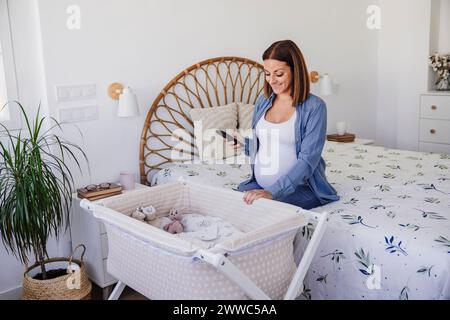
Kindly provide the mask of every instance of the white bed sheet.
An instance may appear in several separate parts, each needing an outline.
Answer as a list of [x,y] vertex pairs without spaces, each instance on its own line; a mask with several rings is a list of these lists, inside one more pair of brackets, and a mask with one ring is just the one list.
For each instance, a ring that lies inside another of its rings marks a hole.
[[[330,211],[330,223],[306,278],[304,298],[312,299],[450,299],[450,156],[436,154],[394,150],[381,147],[327,142],[324,149],[323,156],[327,164],[327,178],[337,190],[342,200],[311,210],[317,212]],[[183,164],[164,169],[155,176],[153,184],[162,184],[182,178],[205,184],[234,189],[250,176],[250,165],[244,164],[245,158],[241,156],[227,161],[236,164]],[[313,226],[302,230],[298,248],[303,251],[312,230]]]

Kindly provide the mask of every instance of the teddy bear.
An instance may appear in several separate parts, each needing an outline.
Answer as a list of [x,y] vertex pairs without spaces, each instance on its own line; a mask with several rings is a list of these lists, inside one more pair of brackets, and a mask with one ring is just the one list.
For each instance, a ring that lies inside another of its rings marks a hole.
[[181,221],[183,215],[179,213],[177,209],[172,209],[170,212],[168,217],[156,217],[157,211],[152,205],[148,207],[140,207],[135,211],[131,214],[131,217],[143,222],[145,222],[153,226],[166,231],[172,234],[178,234],[184,232],[184,227]]
[[169,218],[171,222],[164,226],[164,230],[172,234],[178,234],[183,232],[184,231],[184,227],[181,221],[183,217],[183,215],[176,209],[171,209],[169,213]]
[[184,215],[180,213],[177,209],[171,209],[169,213],[169,218],[173,221],[175,221],[176,220],[181,222],[182,218],[183,220]]
[[164,230],[172,234],[178,234],[183,232],[184,230],[183,224],[178,220],[172,220],[170,223],[164,226]]
[[131,217],[141,221],[151,221],[155,219],[156,217],[156,210],[153,206],[149,206],[147,207],[138,207],[136,211],[132,213]]

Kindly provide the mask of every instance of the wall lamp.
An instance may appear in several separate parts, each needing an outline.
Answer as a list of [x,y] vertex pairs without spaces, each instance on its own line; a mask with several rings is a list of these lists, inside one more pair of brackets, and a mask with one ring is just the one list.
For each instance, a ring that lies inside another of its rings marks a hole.
[[125,87],[119,83],[112,83],[108,88],[108,95],[113,99],[119,101],[118,106],[118,117],[136,117],[140,115],[139,108],[136,95],[133,92],[130,87]]
[[328,73],[325,73],[321,75],[316,71],[312,71],[310,74],[310,79],[312,83],[316,83],[320,81],[319,86],[319,91],[321,96],[328,96],[333,94],[333,84],[331,78]]

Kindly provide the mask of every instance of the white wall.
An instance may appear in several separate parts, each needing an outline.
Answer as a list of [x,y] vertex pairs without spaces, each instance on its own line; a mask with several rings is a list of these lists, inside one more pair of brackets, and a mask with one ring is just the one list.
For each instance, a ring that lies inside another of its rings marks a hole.
[[439,41],[438,52],[443,53],[450,53],[450,0],[439,0],[440,2],[439,28]]
[[[10,2],[11,26],[14,45],[14,50],[17,78],[19,89],[18,91],[19,99],[22,103],[31,112],[35,112],[41,100],[44,114],[47,111],[45,81],[42,59],[42,52],[39,28],[39,19],[37,7],[37,3],[33,0],[15,0]],[[20,290],[24,268],[14,257],[8,254],[2,244],[0,244],[0,299],[20,297]],[[50,255],[55,256],[66,255],[68,251],[68,243],[69,239],[66,234],[59,243],[52,239],[49,241],[48,250]]]
[[[29,106],[36,105],[41,98],[44,103],[48,94],[48,113],[57,117],[59,108],[64,106],[55,101],[53,86],[63,84],[96,83],[98,90],[98,103],[101,118],[97,121],[77,123],[84,135],[84,143],[72,128],[64,132],[66,137],[83,145],[89,158],[92,175],[77,176],[77,186],[89,183],[117,180],[120,171],[131,171],[138,174],[139,154],[139,140],[146,113],[159,92],[179,71],[201,60],[216,56],[234,55],[247,57],[259,61],[264,50],[274,41],[289,38],[298,43],[306,56],[310,69],[329,73],[339,85],[339,91],[333,96],[327,97],[330,133],[335,132],[335,122],[342,120],[348,121],[351,131],[364,138],[375,138],[376,127],[377,49],[377,32],[366,29],[366,8],[379,1],[367,0],[300,0],[228,0],[224,1],[196,0],[185,1],[177,0],[14,0],[16,29],[14,39],[19,43],[18,47],[21,99]],[[106,89],[111,82],[120,82],[131,86],[137,94],[141,108],[141,117],[132,119],[117,119],[116,114],[117,103],[106,96]],[[2,268],[0,272],[0,293],[21,284],[21,267],[0,250]],[[66,27],[67,7],[74,4],[81,7],[81,31],[69,31]],[[39,70],[40,60],[39,29],[35,22],[40,17],[44,69]],[[67,241],[57,247],[59,254],[67,255]]]
[[[367,138],[375,138],[376,92],[376,34],[365,27],[367,6],[374,1],[348,0],[343,3],[329,0],[313,1],[232,0],[222,1],[196,0],[189,1],[107,0],[90,1],[86,0],[40,0],[39,5],[41,16],[45,67],[51,115],[56,115],[59,107],[54,98],[54,86],[58,84],[97,83],[100,121],[78,123],[85,136],[85,148],[91,161],[92,175],[91,180],[85,175],[79,184],[117,179],[119,172],[123,170],[138,173],[139,139],[145,116],[149,106],[166,83],[182,69],[205,58],[226,55],[238,55],[248,57],[259,61],[263,51],[275,40],[290,38],[296,41],[304,51],[311,69],[329,73],[339,82],[340,90],[337,95],[328,98],[329,124],[330,131],[334,131],[334,122],[344,119],[349,122],[351,130]],[[138,95],[142,111],[141,117],[133,119],[117,119],[116,114],[116,102],[108,98],[105,91],[111,82],[120,82],[131,86]],[[71,4],[79,4],[82,15],[82,28],[78,31],[69,31],[66,27],[66,7]]]
[[419,95],[428,89],[428,69],[427,62],[430,46],[430,20],[431,4],[430,0],[381,0],[380,4],[382,11],[382,25],[379,34],[378,61],[378,92],[377,125],[377,142],[387,147],[395,147],[401,149],[418,150]]
[[[431,0],[431,16],[430,39],[430,49],[428,53],[433,54],[436,52],[443,54],[450,54],[450,0]],[[432,91],[435,90],[436,74],[431,68],[429,68],[428,75],[428,89]]]
[[450,0],[431,0],[431,20],[430,49],[430,53],[438,52],[441,53],[450,53]]

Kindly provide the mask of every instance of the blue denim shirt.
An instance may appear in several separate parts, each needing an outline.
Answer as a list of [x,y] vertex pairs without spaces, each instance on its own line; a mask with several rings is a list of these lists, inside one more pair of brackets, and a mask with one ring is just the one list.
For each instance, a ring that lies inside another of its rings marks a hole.
[[[320,201],[322,205],[330,202],[339,200],[336,190],[330,185],[326,179],[325,172],[326,164],[321,156],[325,142],[326,137],[327,117],[326,105],[324,101],[311,93],[307,100],[296,107],[297,117],[295,125],[295,135],[297,158],[297,162],[290,170],[287,174],[279,178],[276,183],[265,189],[271,192],[274,200],[278,200],[281,196],[285,196],[295,192],[297,187],[305,184],[310,186],[312,190]],[[251,160],[252,175],[250,179],[241,183],[241,186],[251,183],[255,181],[254,168],[255,158],[259,148],[259,144],[256,134],[256,125],[260,119],[272,105],[275,96],[273,93],[267,100],[262,94],[257,100],[252,122],[253,135],[252,139],[246,137],[245,146],[245,153]]]

